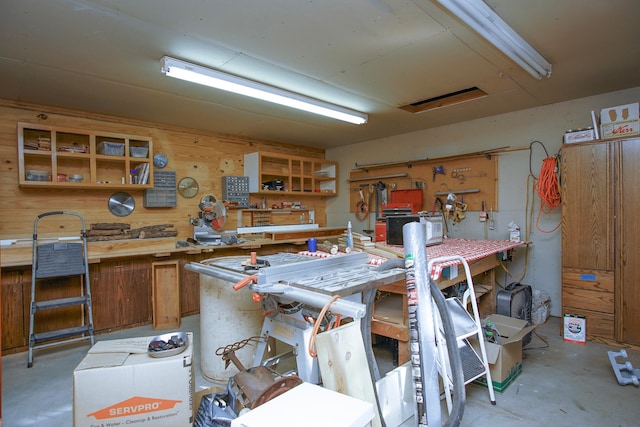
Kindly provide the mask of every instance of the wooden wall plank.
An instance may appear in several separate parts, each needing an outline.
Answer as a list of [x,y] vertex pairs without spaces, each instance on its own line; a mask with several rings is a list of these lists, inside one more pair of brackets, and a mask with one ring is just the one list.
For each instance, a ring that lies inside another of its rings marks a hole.
[[[190,218],[197,217],[199,201],[203,195],[210,194],[222,199],[222,175],[244,175],[244,154],[257,151],[274,152],[324,159],[324,151],[316,148],[295,146],[229,135],[216,134],[100,115],[35,105],[23,104],[0,100],[0,198],[3,202],[0,206],[0,239],[32,238],[34,218],[43,212],[61,210],[79,212],[88,224],[102,222],[128,222],[134,228],[158,224],[172,223],[178,232],[178,239],[185,239],[193,236],[193,229],[189,222]],[[161,152],[168,156],[169,162],[165,170],[174,170],[178,180],[185,176],[191,176],[199,182],[200,190],[195,198],[186,199],[177,194],[177,206],[173,208],[143,208],[143,190],[129,191],[135,200],[136,210],[127,217],[116,217],[108,211],[107,202],[114,190],[103,189],[89,190],[22,188],[18,186],[17,122],[35,123],[129,134],[153,137],[155,154]],[[316,221],[321,226],[326,226],[326,197],[294,197],[284,194],[267,197],[267,205],[278,204],[283,201],[297,201],[315,211]],[[70,222],[59,221],[51,230],[42,229],[42,233],[51,232],[58,236],[77,233],[78,227]],[[237,228],[237,215],[233,210],[228,216],[225,229],[231,230]],[[261,197],[252,196],[250,203],[260,205]],[[47,115],[45,120],[38,117],[42,114]]]

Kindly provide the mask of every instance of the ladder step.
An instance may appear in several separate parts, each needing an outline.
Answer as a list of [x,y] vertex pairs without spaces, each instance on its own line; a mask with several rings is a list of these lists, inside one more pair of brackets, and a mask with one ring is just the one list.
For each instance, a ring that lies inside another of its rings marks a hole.
[[461,356],[465,383],[466,384],[479,377],[485,374],[485,369],[482,361],[467,340],[462,340],[463,345],[459,347],[460,355]]
[[33,334],[32,339],[34,343],[38,343],[57,339],[61,339],[83,334],[93,334],[93,325],[87,325],[63,329],[35,334]]
[[465,338],[475,334],[478,332],[478,326],[467,310],[462,305],[462,304],[458,298],[447,298],[446,303],[452,318],[457,339],[458,338]]
[[34,307],[36,311],[40,310],[53,309],[63,307],[85,304],[89,304],[90,302],[89,296],[85,295],[85,296],[56,299],[55,300],[37,301],[34,302]]

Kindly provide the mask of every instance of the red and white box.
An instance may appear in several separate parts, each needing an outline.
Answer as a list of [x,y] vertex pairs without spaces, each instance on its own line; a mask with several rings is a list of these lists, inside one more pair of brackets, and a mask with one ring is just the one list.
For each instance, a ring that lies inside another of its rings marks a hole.
[[635,135],[640,134],[640,110],[639,103],[633,103],[602,109],[600,114],[601,134],[601,139],[607,139]]
[[564,143],[566,144],[582,142],[589,141],[596,139],[594,129],[585,129],[583,130],[578,130],[570,132],[565,133],[564,138]]
[[586,319],[584,316],[572,314],[564,314],[564,341],[569,342],[580,344],[586,344]]

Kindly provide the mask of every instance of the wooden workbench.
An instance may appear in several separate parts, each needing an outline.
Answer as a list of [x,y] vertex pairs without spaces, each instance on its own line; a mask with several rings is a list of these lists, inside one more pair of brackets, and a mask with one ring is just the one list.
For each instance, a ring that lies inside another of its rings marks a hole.
[[[200,310],[199,291],[199,275],[183,268],[186,263],[197,262],[216,257],[237,256],[250,256],[250,252],[255,251],[262,255],[284,252],[298,252],[306,248],[306,242],[309,236],[306,232],[300,235],[291,234],[285,239],[275,241],[270,237],[259,235],[241,235],[245,239],[236,245],[229,245],[176,247],[176,238],[138,239],[88,243],[94,326],[97,334],[149,324],[157,320],[153,318],[153,289],[154,267],[168,263],[175,266],[175,283],[170,283],[174,292],[179,292],[178,298],[181,316],[197,314]],[[2,331],[2,353],[8,354],[26,350],[28,342],[29,306],[31,290],[32,240],[23,240],[1,250]],[[75,295],[80,284],[78,276],[46,280],[46,285],[38,284],[43,299],[63,298]],[[57,309],[55,313],[45,313],[48,317],[38,324],[44,329],[39,332],[75,326],[79,317],[77,307]],[[336,238],[342,233],[343,229],[331,229],[329,234]],[[320,228],[318,237],[328,239],[324,228]]]
[[[500,265],[499,254],[510,251],[525,243],[499,240],[447,239],[440,245],[427,247],[427,257],[431,259],[445,256],[460,255],[468,262],[474,282],[476,297],[479,301],[479,308],[481,317],[495,312],[496,294],[495,268]],[[398,344],[398,363],[402,364],[409,360],[410,355],[409,346],[409,332],[406,287],[405,281],[399,281],[388,285],[382,286],[379,290],[386,295],[379,299],[375,306],[371,328],[372,333],[397,340]],[[432,278],[441,290],[461,282],[467,278],[462,267],[456,277],[450,277],[451,267],[461,264],[457,260],[443,263],[435,263],[430,273]],[[403,249],[400,245],[385,248],[399,256],[403,256]],[[377,256],[372,259],[375,264],[385,261]]]

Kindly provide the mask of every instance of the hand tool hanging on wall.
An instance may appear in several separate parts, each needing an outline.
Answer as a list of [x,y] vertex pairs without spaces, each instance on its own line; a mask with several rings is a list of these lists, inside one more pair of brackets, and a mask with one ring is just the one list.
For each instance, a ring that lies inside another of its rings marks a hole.
[[363,220],[367,217],[369,212],[368,209],[368,205],[365,201],[363,191],[360,187],[359,192],[360,199],[356,204],[355,215],[358,220]]
[[375,184],[376,192],[375,203],[376,201],[376,221],[380,220],[380,203],[386,204],[386,186],[384,182],[380,181]]
[[436,167],[433,167],[432,172],[432,181],[435,182],[436,175],[439,174],[446,175],[444,168],[444,166],[440,165]]
[[[369,210],[371,195],[374,191],[374,186],[370,183],[367,187],[366,199],[367,209]],[[375,232],[374,231],[371,227],[371,215],[367,215],[368,220],[367,229],[363,230],[364,233],[368,234],[372,234]]]

